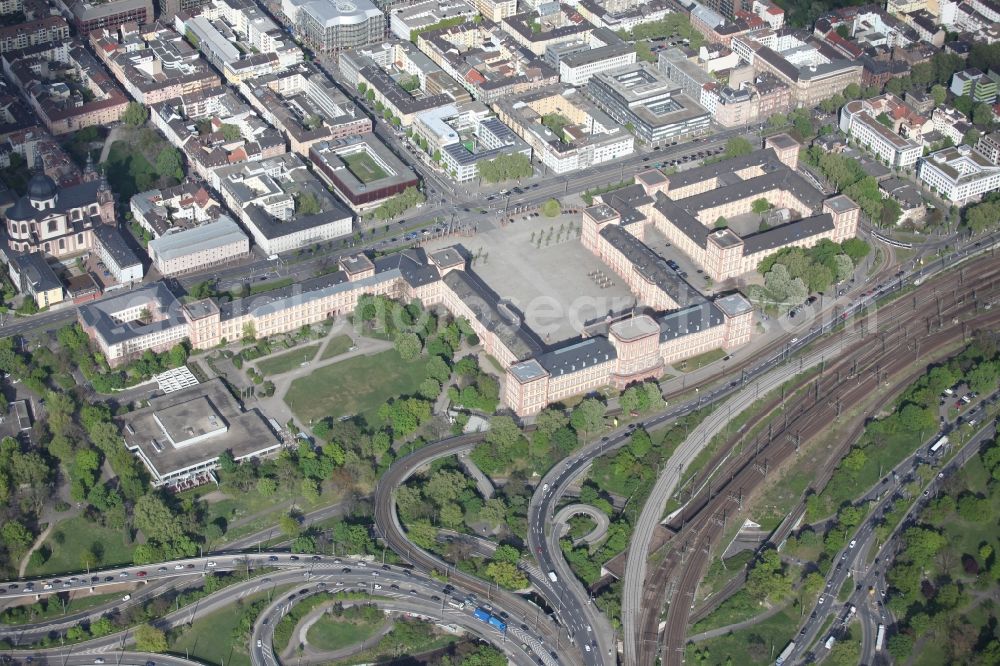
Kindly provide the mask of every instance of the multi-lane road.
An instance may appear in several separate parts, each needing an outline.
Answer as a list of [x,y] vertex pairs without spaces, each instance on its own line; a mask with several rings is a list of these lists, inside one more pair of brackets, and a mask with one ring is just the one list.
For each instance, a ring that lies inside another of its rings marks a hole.
[[[982,444],[996,435],[996,425],[991,422],[980,428],[924,486],[883,545],[876,544],[876,526],[891,508],[892,503],[901,498],[900,489],[915,474],[920,459],[936,462],[928,450],[933,437],[885,475],[884,480],[863,497],[859,503],[875,502],[868,517],[851,536],[847,546],[835,555],[835,566],[829,573],[823,590],[795,639],[796,645],[788,663],[795,663],[799,660],[812,661],[816,658],[825,656],[823,645],[828,636],[819,634],[830,616],[841,614],[844,608],[855,607],[862,632],[860,663],[871,666],[876,658],[875,637],[878,624],[888,624],[890,619],[884,605],[885,575],[898,544],[897,533],[909,525],[913,516],[922,509],[948,477],[963,466],[978,453]],[[843,585],[852,577],[855,583],[845,607],[838,603],[837,596]],[[873,559],[867,556],[873,546],[876,550]],[[831,635],[837,635],[835,623]],[[869,559],[878,563],[869,565]]]
[[[178,609],[156,623],[163,628],[172,628],[192,621],[248,595],[302,583],[303,589],[283,594],[273,607],[280,609],[312,593],[357,591],[366,592],[383,607],[404,612],[419,612],[443,623],[458,625],[505,650],[515,663],[526,665],[540,659],[549,666],[558,663],[551,650],[528,622],[511,620],[506,634],[474,617],[471,611],[483,604],[502,617],[509,615],[492,599],[465,592],[411,569],[366,560],[265,552],[253,555],[225,554],[167,562],[147,567],[128,567],[105,570],[91,576],[72,576],[67,578],[3,583],[3,598],[41,597],[67,591],[101,593],[117,589],[122,595],[122,601],[95,608],[74,618],[74,624],[142,603],[166,591],[196,585],[198,576],[217,571],[247,574],[246,579],[216,592],[189,607]],[[13,654],[20,657],[51,655],[53,650],[18,650],[16,645],[27,645],[52,633],[51,622],[24,627],[4,627],[0,636],[14,644]],[[120,649],[127,644],[127,630],[71,647],[73,652],[95,656]],[[273,623],[264,622],[267,613],[257,620],[254,631],[255,663],[268,651]],[[135,589],[122,589],[127,584],[139,586]]]

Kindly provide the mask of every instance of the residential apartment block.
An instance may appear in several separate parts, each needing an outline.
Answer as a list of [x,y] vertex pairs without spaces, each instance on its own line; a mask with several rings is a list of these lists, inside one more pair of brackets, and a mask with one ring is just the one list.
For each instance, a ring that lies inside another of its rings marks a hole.
[[221,213],[221,207],[205,187],[191,181],[186,181],[176,186],[163,189],[155,189],[133,195],[130,201],[130,208],[132,219],[155,238],[202,225],[217,219]]
[[986,193],[1000,189],[1000,168],[978,152],[965,145],[960,145],[933,153],[921,159],[918,165],[917,174],[926,187],[931,188],[944,199],[954,204],[961,206],[979,199]]
[[393,9],[389,14],[390,32],[401,40],[410,40],[419,32],[438,25],[443,22],[464,22],[470,20],[477,15],[477,10],[470,4],[462,0],[421,0]]
[[90,38],[92,47],[122,85],[136,101],[146,105],[156,104],[218,86],[221,81],[194,48],[179,34],[168,28],[158,25],[150,31],[139,31],[123,26],[114,31],[103,29],[92,32]]
[[106,126],[118,121],[128,105],[128,98],[92,55],[80,44],[71,40],[47,44],[10,51],[2,55],[4,74],[23,92],[36,116],[51,134],[58,135],[70,133],[89,126]]
[[313,175],[299,156],[289,153],[280,156],[219,169],[216,173],[223,198],[230,210],[235,212],[258,246],[268,255],[281,253],[349,235],[352,231],[353,215],[349,209],[331,195],[323,184]]
[[450,104],[418,114],[415,118],[412,128],[414,135],[427,142],[429,154],[440,153],[442,167],[457,182],[468,182],[479,177],[479,163],[505,155],[522,154],[531,157],[531,148],[481,102],[470,101],[465,103]]
[[474,98],[490,105],[504,97],[514,97],[557,82],[559,73],[542,58],[519,42],[497,25],[487,20],[420,33],[417,42],[418,48],[446,73],[465,87]]
[[241,90],[260,115],[287,138],[291,151],[302,156],[307,156],[312,145],[321,142],[335,140],[372,131],[372,121],[352,103],[329,78],[312,64],[303,63],[285,71],[242,83]]
[[[555,173],[566,173],[615,160],[633,153],[635,138],[616,120],[603,111],[576,89],[555,85],[513,98],[505,98],[494,103],[493,108],[502,122],[513,130],[533,150],[533,155]],[[553,125],[560,131],[558,135],[552,130]]]
[[69,38],[69,25],[62,16],[49,16],[37,20],[8,26],[0,27],[0,53],[45,44],[60,42]]
[[881,113],[876,112],[876,108],[866,100],[852,100],[841,108],[839,125],[842,131],[872,152],[889,167],[912,168],[922,154],[922,145],[901,136],[881,122],[878,118]]

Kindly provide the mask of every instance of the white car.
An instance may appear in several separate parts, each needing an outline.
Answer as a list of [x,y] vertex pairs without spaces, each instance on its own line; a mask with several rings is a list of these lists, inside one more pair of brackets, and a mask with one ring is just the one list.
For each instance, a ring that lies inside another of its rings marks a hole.
[[51,590],[53,587],[54,586],[50,583],[47,583],[43,585],[43,590]]
[[849,545],[849,548],[852,549],[856,546],[856,540],[852,540]]
[[172,568],[175,570],[182,570],[186,567],[182,564],[177,564]]
[[818,604],[823,605],[825,602],[825,597],[821,595],[818,600]]
[[131,595],[130,594],[126,594],[126,595],[122,597],[122,601],[125,602],[129,601],[131,599]]
[[206,566],[211,568],[212,567],[216,567],[217,565],[218,564],[214,561],[209,561]]
[[262,646],[262,640],[258,638],[256,644],[258,648],[261,648]]

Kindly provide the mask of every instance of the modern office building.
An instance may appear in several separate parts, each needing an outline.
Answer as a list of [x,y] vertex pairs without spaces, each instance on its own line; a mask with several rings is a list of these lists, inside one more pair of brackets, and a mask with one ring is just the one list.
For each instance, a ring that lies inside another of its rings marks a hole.
[[296,34],[310,47],[322,53],[331,53],[381,41],[385,36],[386,20],[382,12],[369,0],[355,0],[335,2],[331,0],[282,0],[281,5],[283,12],[295,27]]
[[190,273],[237,262],[249,256],[250,248],[249,238],[231,218],[222,214],[217,220],[166,234],[149,242],[148,251],[152,264],[163,277]]
[[148,471],[154,487],[164,487],[180,490],[206,483],[218,482],[213,472],[218,466],[218,458],[226,451],[237,461],[265,458],[278,452],[282,442],[261,413],[255,409],[245,411],[221,379],[215,378],[205,383],[179,389],[151,399],[148,405],[119,417],[117,421],[126,447],[140,459]]
[[386,199],[401,193],[409,187],[417,187],[420,181],[413,170],[400,159],[372,133],[314,144],[310,149],[309,158],[318,173],[334,190],[338,196],[357,211],[366,210],[377,206]]
[[654,146],[701,134],[709,128],[710,114],[694,100],[682,92],[651,64],[643,62],[610,71],[598,73],[591,78],[587,87],[587,94],[610,116],[622,125],[631,129],[640,141]]

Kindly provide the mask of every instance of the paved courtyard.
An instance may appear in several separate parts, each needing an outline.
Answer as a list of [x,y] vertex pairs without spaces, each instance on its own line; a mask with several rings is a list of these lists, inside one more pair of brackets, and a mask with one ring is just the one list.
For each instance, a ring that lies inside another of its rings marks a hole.
[[[580,215],[576,214],[549,218],[540,217],[484,232],[460,241],[475,258],[472,263],[472,270],[497,293],[514,304],[523,313],[528,324],[546,343],[553,343],[577,336],[585,324],[610,312],[630,308],[636,300],[620,278],[582,246],[579,241]],[[429,250],[455,243],[455,239],[446,238],[428,243]]]

